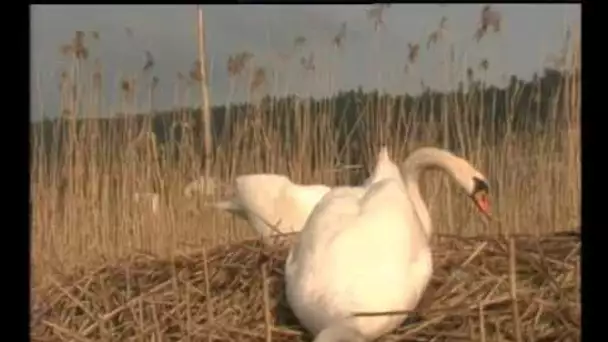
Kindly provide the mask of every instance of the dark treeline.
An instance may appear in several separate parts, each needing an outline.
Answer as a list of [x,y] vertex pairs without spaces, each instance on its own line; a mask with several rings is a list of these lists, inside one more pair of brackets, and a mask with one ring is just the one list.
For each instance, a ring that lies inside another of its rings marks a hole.
[[[249,104],[232,105],[228,108],[219,105],[212,109],[213,141],[217,144],[231,140],[236,124],[261,114],[260,118],[275,127],[285,144],[289,144],[296,125],[294,120],[281,120],[300,113],[309,113],[313,115],[326,115],[333,113],[333,128],[338,135],[338,143],[345,143],[347,134],[352,142],[364,136],[366,114],[380,110],[396,117],[401,116],[409,123],[413,120],[419,124],[441,121],[445,114],[449,120],[462,120],[462,112],[469,111],[466,125],[475,133],[483,124],[482,131],[487,132],[484,143],[493,144],[501,140],[507,131],[534,133],[565,121],[569,109],[564,105],[563,89],[565,79],[569,76],[553,69],[546,69],[541,77],[535,74],[533,80],[525,81],[511,75],[508,86],[501,88],[485,86],[478,80],[466,85],[462,81],[457,91],[442,93],[428,89],[416,97],[408,96],[381,95],[376,91],[365,93],[360,89],[337,93],[333,98],[317,99],[299,99],[294,96],[279,98],[266,97],[256,106]],[[104,119],[76,119],[76,131],[80,130],[84,122],[95,121],[101,139],[116,139],[121,136],[136,136],[142,129],[154,132],[157,143],[162,146],[171,141],[178,143],[183,139],[184,126],[188,126],[192,132],[196,149],[202,151],[202,123],[200,109],[182,109],[178,111],[133,115]],[[62,150],[63,141],[70,129],[70,120],[54,119],[31,124],[35,141],[44,140],[44,146],[56,153]],[[442,136],[436,144],[442,144],[447,136],[449,146],[454,146],[456,133],[451,131]],[[449,124],[450,130],[456,129],[456,125]],[[269,112],[277,114],[270,120]],[[124,135],[126,128],[133,133]]]

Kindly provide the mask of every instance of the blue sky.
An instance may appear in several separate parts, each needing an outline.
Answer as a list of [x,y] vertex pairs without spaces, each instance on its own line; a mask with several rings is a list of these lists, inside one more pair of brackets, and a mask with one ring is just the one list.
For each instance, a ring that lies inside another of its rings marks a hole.
[[[365,89],[378,88],[393,93],[415,93],[421,90],[421,79],[427,85],[439,89],[464,78],[467,66],[475,69],[483,58],[489,59],[490,67],[486,76],[489,83],[500,84],[505,81],[505,75],[515,74],[522,78],[530,78],[533,72],[542,70],[548,55],[562,48],[566,27],[574,27],[573,35],[580,35],[580,4],[524,4],[492,5],[502,15],[501,32],[489,34],[478,43],[472,38],[480,20],[481,4],[452,4],[448,5],[394,4],[383,12],[384,26],[377,33],[367,15],[368,5],[204,5],[209,59],[211,97],[214,104],[244,99],[244,84],[232,91],[226,69],[226,60],[230,54],[247,50],[254,54],[253,65],[266,68],[269,81],[267,91],[277,94],[296,93],[305,96],[326,96],[338,89],[352,89],[362,85]],[[140,73],[145,61],[145,49],[154,55],[155,64],[152,74],[159,78],[155,107],[163,109],[198,103],[198,94],[194,89],[189,96],[176,97],[177,72],[187,75],[197,55],[196,22],[196,5],[37,5],[31,7],[32,28],[31,87],[32,119],[39,118],[42,111],[51,116],[59,112],[60,95],[58,87],[61,71],[67,64],[59,52],[59,46],[69,42],[76,30],[99,32],[100,40],[91,50],[91,54],[102,61],[104,82],[104,110],[107,114],[118,109],[118,85],[121,75]],[[443,16],[447,17],[444,44],[426,50],[427,36],[437,28]],[[407,43],[420,43],[420,58],[406,75],[404,68],[408,52]],[[343,49],[337,51],[331,44],[332,38],[339,32],[342,21],[347,25]],[[309,56],[314,51],[315,73],[306,73],[300,65],[300,58]],[[453,44],[455,60],[449,72],[444,62],[450,55],[449,44]],[[305,36],[308,42],[296,51],[293,42],[296,36]],[[278,56],[288,53],[296,56],[285,62]],[[127,34],[127,26],[134,32],[131,39]],[[146,101],[143,91],[139,101]]]

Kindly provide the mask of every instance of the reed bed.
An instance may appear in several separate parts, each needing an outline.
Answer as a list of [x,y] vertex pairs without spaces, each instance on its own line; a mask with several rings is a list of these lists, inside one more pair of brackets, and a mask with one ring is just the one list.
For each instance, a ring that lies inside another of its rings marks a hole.
[[[255,239],[164,259],[141,254],[94,269],[83,269],[73,274],[54,278],[53,284],[36,294],[31,324],[33,341],[114,341],[310,341],[311,337],[297,322],[284,299],[283,268],[290,240],[282,240],[273,246],[264,245]],[[580,341],[580,236],[575,232],[541,237],[524,236],[463,238],[458,236],[442,235],[434,237],[434,275],[422,301],[403,326],[379,341]]]

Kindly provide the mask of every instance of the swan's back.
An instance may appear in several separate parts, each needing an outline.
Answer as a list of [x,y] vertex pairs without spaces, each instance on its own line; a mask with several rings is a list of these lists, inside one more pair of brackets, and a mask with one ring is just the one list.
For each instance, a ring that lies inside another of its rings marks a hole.
[[277,229],[284,233],[300,230],[309,214],[316,204],[330,189],[322,185],[302,185],[293,183],[288,177],[282,175],[262,174],[239,176],[236,180],[236,192],[234,201],[246,212],[252,226],[262,235],[271,235],[275,232],[268,225],[277,225]]
[[[348,225],[350,220],[360,212],[359,200],[365,195],[366,189],[359,187],[337,187],[330,190],[317,204],[311,211],[305,226],[305,230],[302,230],[299,238],[301,242],[293,247],[288,257],[287,263],[293,258],[297,259],[302,250],[310,255],[314,255],[317,248],[325,245],[326,241],[334,237],[335,233],[339,233],[345,225]],[[339,220],[340,224],[336,224]]]

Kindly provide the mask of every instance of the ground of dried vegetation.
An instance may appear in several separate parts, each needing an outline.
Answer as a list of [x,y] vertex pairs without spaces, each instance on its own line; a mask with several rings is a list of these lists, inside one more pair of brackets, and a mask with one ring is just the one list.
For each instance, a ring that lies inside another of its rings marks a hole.
[[[177,255],[171,260],[160,260],[150,255],[135,255],[128,259],[92,270],[82,270],[68,276],[56,276],[51,286],[34,290],[32,302],[31,337],[33,341],[308,341],[312,338],[300,327],[288,308],[283,295],[283,266],[287,253],[285,241],[268,248],[257,241],[247,241],[183,255]],[[388,341],[580,341],[580,237],[574,233],[537,237],[530,236],[462,238],[451,236],[437,236],[434,240],[434,277],[415,315],[393,333],[379,340]]]

